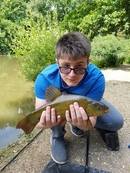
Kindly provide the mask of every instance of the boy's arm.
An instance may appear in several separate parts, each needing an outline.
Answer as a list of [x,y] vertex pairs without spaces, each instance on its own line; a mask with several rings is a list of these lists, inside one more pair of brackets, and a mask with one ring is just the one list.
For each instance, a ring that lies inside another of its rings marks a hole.
[[46,100],[40,99],[36,97],[35,100],[35,109],[37,109],[42,106],[46,103]]

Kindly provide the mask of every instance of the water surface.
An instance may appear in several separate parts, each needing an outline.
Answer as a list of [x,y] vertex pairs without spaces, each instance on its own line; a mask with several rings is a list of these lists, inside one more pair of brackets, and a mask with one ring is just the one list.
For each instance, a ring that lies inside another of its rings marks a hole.
[[16,125],[20,119],[21,119],[30,112],[34,110],[34,100],[33,87],[34,83],[28,82],[23,77],[19,77],[18,72],[20,69],[16,59],[10,59],[9,57],[5,56],[0,56],[0,148],[4,147],[10,143],[15,142],[18,138],[19,134],[23,133],[23,131],[15,128]]

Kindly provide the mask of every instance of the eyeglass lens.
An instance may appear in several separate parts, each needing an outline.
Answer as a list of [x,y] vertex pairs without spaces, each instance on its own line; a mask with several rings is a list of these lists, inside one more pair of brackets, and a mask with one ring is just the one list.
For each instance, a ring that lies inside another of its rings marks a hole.
[[63,67],[59,67],[61,73],[65,74],[69,74],[71,71],[72,70],[73,70],[75,74],[80,75],[84,74],[86,69],[87,68],[75,68]]

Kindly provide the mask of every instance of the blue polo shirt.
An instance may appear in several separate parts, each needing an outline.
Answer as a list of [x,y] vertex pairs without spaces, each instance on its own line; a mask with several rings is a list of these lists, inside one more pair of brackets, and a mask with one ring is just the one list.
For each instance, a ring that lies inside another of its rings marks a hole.
[[57,64],[53,64],[44,69],[37,77],[36,82],[35,80],[34,90],[35,96],[40,99],[45,99],[45,91],[48,86],[52,85],[56,87],[61,91],[65,91],[71,94],[77,94],[85,96],[99,101],[102,97],[105,89],[105,79],[103,74],[102,73],[94,64],[90,63],[89,64],[87,68],[84,76],[80,82],[75,86],[64,86]]

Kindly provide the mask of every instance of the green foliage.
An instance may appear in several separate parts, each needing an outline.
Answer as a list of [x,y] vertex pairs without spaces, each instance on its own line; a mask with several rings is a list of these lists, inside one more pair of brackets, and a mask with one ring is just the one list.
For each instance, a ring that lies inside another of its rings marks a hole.
[[55,45],[60,35],[60,30],[59,32],[58,26],[49,25],[47,29],[46,24],[46,22],[42,20],[43,21],[37,21],[37,24],[33,19],[31,23],[28,22],[27,27],[18,27],[18,31],[17,36],[14,37],[12,41],[13,42],[13,46],[11,45],[12,50],[14,53],[16,57],[20,59],[20,63],[22,67],[21,75],[22,73],[26,78],[27,80],[31,81],[35,81],[37,75],[47,66],[55,62]]
[[96,37],[95,37],[92,42],[92,52],[91,54],[92,58],[92,62],[97,65],[97,66],[101,68],[102,67],[112,67],[117,66],[121,64],[125,61],[125,57],[129,54],[130,49],[129,45],[127,48],[127,44],[130,40],[126,39],[124,39],[118,38],[113,35],[102,36],[100,35]]
[[26,12],[25,14],[26,10],[26,2],[24,0],[20,1],[22,0],[2,0],[1,3],[1,13],[5,19],[9,20],[16,23],[20,23],[21,19],[25,18],[26,16]]
[[10,47],[7,45],[12,43],[12,35],[17,35],[17,26],[25,26],[27,21],[32,20],[29,15],[31,14],[33,19],[36,23],[41,18],[48,19],[48,13],[51,17],[48,22],[58,21],[58,24],[63,31],[79,31],[85,34],[92,40],[95,36],[99,35],[99,34],[103,36],[109,34],[113,34],[117,36],[120,31],[125,35],[125,37],[129,35],[130,31],[130,1],[124,0],[114,0],[116,1],[110,0],[109,1],[103,0],[93,0],[95,1],[89,0],[64,0],[66,1],[58,0],[60,1],[54,0],[45,0],[47,1],[39,0],[1,0],[0,3],[1,8],[0,13],[0,53],[2,54],[10,52]]
[[29,81],[34,81],[38,73],[48,65],[55,61],[55,50],[54,50],[57,39],[59,38],[61,34],[60,29],[64,32],[73,31],[79,31],[87,35],[92,41],[92,61],[99,67],[115,66],[124,62],[130,63],[130,41],[129,37],[130,29],[130,1],[124,0],[108,0],[110,1],[102,0],[97,0],[93,1],[89,0],[68,0],[64,1],[60,0],[45,0],[47,1],[39,0],[1,0],[0,3],[1,8],[0,13],[0,54],[13,53],[19,59],[22,66],[21,74],[25,76]]
[[0,3],[1,8],[0,13],[0,54],[9,53],[10,49],[8,46],[9,43],[11,43],[10,33],[12,35],[15,35],[16,31],[16,26],[20,24],[24,18],[25,21],[26,13],[26,2],[23,0],[1,0]]
[[[95,1],[85,0],[80,2],[77,5],[71,9],[71,11],[64,16],[64,20],[62,20],[60,24],[61,26],[61,28],[63,28],[69,31],[78,31],[81,30],[79,31],[83,30],[79,27],[80,24],[83,20],[84,16],[88,15],[93,9],[95,9],[96,2]],[[87,33],[85,32],[83,31],[83,33]]]
[[130,39],[129,42],[127,46],[126,45],[126,50],[124,50],[128,52],[127,53],[125,59],[125,63],[129,63],[130,65]]
[[[108,1],[102,0],[96,0],[95,8],[92,9],[89,13],[84,16],[83,15],[83,19],[81,22],[77,27],[79,28],[79,30],[87,34],[91,39],[98,35],[98,34],[103,35],[110,34],[114,33],[116,36],[118,32],[123,32],[126,34],[130,33],[130,25],[129,20],[130,18],[127,12],[126,8],[123,4],[123,0],[121,1],[117,0],[113,1],[113,0]],[[129,2],[126,3],[130,6]],[[123,7],[125,8],[122,8]]]
[[27,9],[32,12],[33,16],[37,18],[39,18],[39,16],[41,16],[46,17],[51,10],[51,6],[53,5],[52,1],[48,0],[45,1],[41,0],[31,0],[30,3],[27,4]]
[[53,16],[54,11],[56,11],[57,15],[57,19],[58,21],[62,21],[63,20],[65,15],[67,15],[70,11],[71,13],[71,10],[77,7],[77,5],[81,3],[83,1],[81,0],[64,0],[66,1],[60,0],[45,0],[47,1],[39,0],[31,0],[33,1],[29,1],[31,2],[27,4],[29,5],[27,5],[30,10],[31,8],[31,12],[32,11],[34,16],[42,15],[45,19],[50,13]]
[[87,0],[85,0],[80,3],[67,14],[64,16],[64,20],[61,23],[61,27],[68,30],[69,31],[77,30],[82,32],[89,36],[90,39],[92,39],[96,36],[100,34],[100,35],[113,34],[113,33],[117,36],[118,32],[122,32],[126,34],[126,35],[130,33],[130,2],[125,0],[114,0],[116,1],[110,0],[109,1],[103,0],[97,0],[93,1]]

